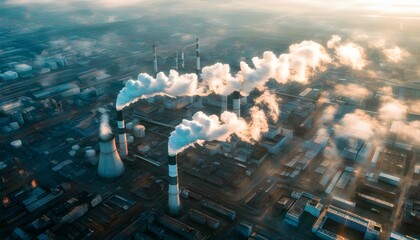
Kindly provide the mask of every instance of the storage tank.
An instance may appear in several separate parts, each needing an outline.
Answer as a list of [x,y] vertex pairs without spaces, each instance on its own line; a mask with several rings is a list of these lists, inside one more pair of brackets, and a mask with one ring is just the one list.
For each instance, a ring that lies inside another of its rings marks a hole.
[[134,137],[138,138],[142,138],[145,137],[145,127],[142,125],[136,125],[133,130],[133,133]]

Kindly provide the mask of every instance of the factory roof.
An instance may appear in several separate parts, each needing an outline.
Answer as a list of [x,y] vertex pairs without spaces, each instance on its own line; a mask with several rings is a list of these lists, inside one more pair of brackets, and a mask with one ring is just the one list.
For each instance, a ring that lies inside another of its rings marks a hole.
[[287,213],[289,215],[291,215],[297,218],[298,218],[303,214],[306,203],[311,199],[305,196],[301,196],[290,209]]

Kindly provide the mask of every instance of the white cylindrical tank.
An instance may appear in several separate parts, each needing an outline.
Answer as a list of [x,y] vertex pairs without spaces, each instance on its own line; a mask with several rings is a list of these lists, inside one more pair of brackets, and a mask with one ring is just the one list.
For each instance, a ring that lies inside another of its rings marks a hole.
[[128,130],[132,130],[133,128],[133,123],[132,122],[128,122],[126,125],[126,129]]
[[76,155],[76,151],[75,150],[71,150],[67,153],[72,157],[74,157]]
[[134,137],[138,138],[142,138],[145,137],[145,127],[142,125],[136,125],[133,130],[133,133]]
[[13,146],[15,148],[20,148],[22,146],[22,142],[19,138],[18,140],[13,141],[10,143],[12,147]]
[[93,149],[87,149],[85,152],[85,157],[88,158],[94,157],[96,155],[96,151]]
[[74,145],[70,148],[75,151],[78,151],[80,148],[81,147],[77,144]]

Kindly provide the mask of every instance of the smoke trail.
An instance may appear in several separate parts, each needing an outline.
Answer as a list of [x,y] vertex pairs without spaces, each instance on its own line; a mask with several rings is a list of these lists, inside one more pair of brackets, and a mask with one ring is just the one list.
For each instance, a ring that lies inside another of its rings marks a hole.
[[225,141],[229,140],[231,135],[235,133],[245,131],[247,127],[246,123],[242,118],[238,118],[235,113],[227,112],[222,113],[220,118],[214,114],[209,116],[200,111],[196,113],[192,116],[192,120],[183,120],[174,130],[169,138],[168,147],[169,154],[173,155],[196,143],[201,143],[204,141],[210,141],[214,140]]
[[266,115],[263,110],[262,110],[257,106],[252,106],[249,111],[251,118],[250,122],[248,123],[246,128],[245,130],[236,132],[237,136],[243,141],[251,143],[254,143],[260,140],[261,140],[262,134],[263,133],[267,132],[269,129]]
[[240,63],[240,70],[237,74],[237,78],[243,83],[241,94],[247,95],[254,89],[264,89],[267,81],[272,78],[281,84],[290,81],[294,81],[302,83],[308,83],[308,78],[318,70],[325,70],[324,65],[330,63],[331,59],[322,46],[316,42],[310,41],[302,41],[301,43],[290,45],[288,54],[282,54],[277,58],[273,52],[264,52],[263,58],[254,57],[252,60],[255,69],[250,67],[247,63],[243,62]]
[[109,119],[108,115],[105,110],[102,112],[99,110],[101,113],[102,114],[100,119],[100,123],[99,136],[103,138],[105,138],[112,134],[112,130],[109,124]]
[[197,75],[193,74],[178,75],[180,74],[172,69],[167,77],[163,72],[159,72],[155,78],[145,73],[139,74],[137,80],[129,80],[124,88],[120,92],[117,98],[116,107],[119,110],[139,100],[159,95],[172,97],[183,96],[192,96],[196,95],[196,91],[198,88],[198,84]]
[[338,66],[343,65],[348,66],[356,70],[361,70],[367,63],[367,62],[364,50],[361,46],[353,42],[349,41],[345,43],[341,43],[341,37],[338,36],[334,34],[327,44],[327,47],[334,50],[335,54],[334,56],[337,61],[336,65]]
[[350,83],[350,84],[345,85],[339,84],[335,86],[334,92],[336,95],[346,97],[355,100],[362,100],[366,99],[369,95],[370,93],[368,89],[359,85]]
[[230,69],[229,65],[219,63],[203,68],[201,76],[203,80],[199,86],[196,74],[191,74],[179,75],[177,71],[171,70],[168,77],[161,72],[157,75],[156,79],[144,73],[139,74],[137,80],[129,80],[126,85],[120,92],[117,98],[117,109],[121,109],[141,99],[159,95],[163,95],[171,97],[200,95],[204,96],[214,93],[222,95],[229,95],[234,91],[241,90],[242,95],[247,95],[256,88],[261,90],[265,89],[266,82],[270,79],[274,79],[281,84],[290,81],[296,81],[302,83],[307,83],[309,77],[313,75],[316,71],[321,71],[325,70],[325,64],[330,63],[330,58],[323,47],[318,43],[311,41],[304,41],[300,43],[291,45],[287,54],[282,54],[277,58],[273,52],[264,52],[263,58],[254,57],[252,61],[255,68],[250,67],[246,62],[240,62],[240,70],[234,77],[230,73]]
[[230,73],[230,66],[227,64],[217,63],[210,66],[203,67],[201,75],[202,81],[205,89],[202,90],[202,94],[206,94],[206,92],[212,92],[216,94],[226,96],[230,94],[235,91],[240,91],[242,83],[238,79],[233,77]]
[[262,106],[266,106],[268,109],[268,114],[270,118],[273,122],[277,122],[280,114],[280,109],[277,97],[276,97],[275,93],[269,92],[271,91],[265,90],[264,93],[254,100],[256,105]]
[[388,61],[389,62],[393,63],[397,63],[401,61],[405,58],[411,55],[406,50],[402,49],[397,46],[393,46],[395,47],[383,49],[382,51],[386,57]]

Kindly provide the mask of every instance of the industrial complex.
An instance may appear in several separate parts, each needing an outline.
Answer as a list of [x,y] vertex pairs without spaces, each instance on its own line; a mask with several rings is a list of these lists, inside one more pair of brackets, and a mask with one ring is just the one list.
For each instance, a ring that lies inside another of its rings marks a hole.
[[[169,16],[148,28],[149,21],[144,18],[65,28],[21,29],[0,26],[0,239],[243,239],[367,239],[420,239],[420,144],[419,75],[410,71],[420,63],[420,52],[408,46],[412,58],[403,67],[386,61],[380,49],[360,42],[364,57],[369,59],[369,70],[365,70],[341,59],[340,48],[349,47],[328,32],[310,35],[303,34],[277,41],[268,37],[260,47],[245,30],[230,29],[230,42],[216,42],[211,35],[221,26],[230,27],[212,19],[208,30],[199,23],[192,25],[194,34],[183,33],[182,25],[191,23],[182,18],[175,25]],[[303,40],[312,36],[314,41]]]

